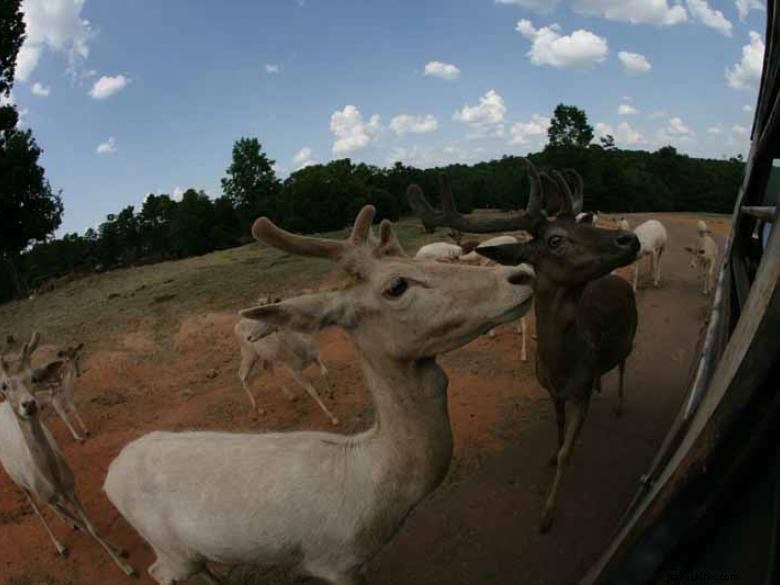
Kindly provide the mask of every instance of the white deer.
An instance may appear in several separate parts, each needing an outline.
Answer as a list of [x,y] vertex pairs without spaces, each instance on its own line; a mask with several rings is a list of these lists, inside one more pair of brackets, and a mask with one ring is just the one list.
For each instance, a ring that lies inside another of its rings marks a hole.
[[699,271],[703,279],[703,294],[708,295],[711,291],[714,284],[715,271],[715,267],[718,255],[718,247],[716,242],[711,236],[711,232],[708,225],[700,219],[697,223],[698,240],[695,247],[687,247],[684,249],[691,254],[691,258],[690,267]]
[[89,519],[77,495],[74,475],[49,431],[39,419],[38,403],[32,391],[38,384],[44,384],[57,377],[64,364],[58,361],[33,369],[30,363],[29,344],[25,344],[17,361],[13,365],[0,356],[0,438],[0,462],[14,483],[22,489],[60,555],[66,556],[67,550],[57,539],[45,519],[37,503],[46,503],[61,519],[72,527],[88,533],[101,545],[125,574],[134,576],[135,570],[120,557],[124,554],[105,540],[98,534]]
[[659,286],[661,275],[661,267],[660,263],[667,241],[667,233],[662,223],[656,220],[652,219],[646,221],[635,228],[634,233],[640,241],[640,250],[634,265],[633,288],[636,293],[637,288],[639,269],[642,258],[649,256],[651,260],[651,269],[654,286]]
[[255,237],[291,254],[329,258],[350,274],[355,283],[340,291],[307,295],[243,311],[242,316],[305,332],[336,325],[345,329],[355,342],[375,409],[375,422],[369,430],[353,435],[316,432],[245,434],[206,432],[160,432],[147,435],[126,446],[110,467],[104,486],[109,498],[133,527],[149,542],[158,557],[148,571],[159,584],[171,585],[199,573],[212,582],[220,582],[205,565],[209,561],[227,564],[282,564],[335,585],[354,585],[365,582],[360,569],[392,538],[414,506],[441,483],[451,461],[453,442],[447,407],[447,377],[436,361],[437,355],[460,347],[496,325],[517,318],[528,309],[533,293],[533,272],[528,266],[487,268],[425,262],[411,262],[401,257],[402,251],[389,222],[382,222],[376,246],[366,242],[375,208],[366,205],[357,217],[351,236],[343,242],[292,235],[261,217],[252,228]]
[[[263,414],[264,410],[258,407],[250,386],[250,377],[257,364],[270,374],[274,373],[274,366],[281,366],[311,396],[334,425],[340,424],[338,420],[323,403],[314,387],[303,375],[303,371],[311,364],[315,364],[319,367],[322,378],[327,382],[327,369],[321,360],[317,344],[311,336],[282,328],[277,329],[271,325],[255,320],[243,318],[233,327],[240,346],[242,359],[239,369],[239,377],[254,409]],[[282,382],[281,387],[287,397],[292,401],[297,397]],[[268,304],[273,300],[269,298],[264,304]]]

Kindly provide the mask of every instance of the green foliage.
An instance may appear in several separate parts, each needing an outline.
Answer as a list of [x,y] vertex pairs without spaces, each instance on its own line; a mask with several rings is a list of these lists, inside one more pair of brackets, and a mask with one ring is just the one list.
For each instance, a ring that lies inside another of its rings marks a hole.
[[274,200],[279,190],[279,182],[276,177],[273,167],[274,161],[270,160],[262,150],[262,146],[256,138],[241,138],[234,144],[232,152],[232,162],[227,171],[227,176],[221,180],[224,194],[232,203],[245,227],[248,227],[257,216],[270,215],[273,209]]
[[567,106],[561,103],[556,106],[548,132],[549,145],[555,147],[587,147],[594,138],[593,128],[589,125],[585,111],[574,106]]
[[14,80],[16,59],[24,39],[25,26],[20,8],[22,0],[3,0],[0,4],[0,95],[8,95]]

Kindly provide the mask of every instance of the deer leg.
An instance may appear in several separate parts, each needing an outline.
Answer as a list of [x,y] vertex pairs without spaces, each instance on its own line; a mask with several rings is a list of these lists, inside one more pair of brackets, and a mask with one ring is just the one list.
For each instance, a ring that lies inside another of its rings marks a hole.
[[[81,519],[65,506],[61,504],[52,505],[52,508],[62,519],[65,523],[70,525],[75,530],[79,530],[85,533],[90,533],[88,528]],[[124,558],[128,557],[128,553],[124,550],[106,541],[106,543],[116,555]]]
[[202,581],[208,585],[222,585],[223,581],[214,574],[208,567],[204,565],[199,574]]
[[68,555],[68,549],[57,540],[53,532],[46,521],[41,511],[38,507],[33,497],[27,490],[23,490],[36,515],[39,517],[47,533],[60,556],[65,557]]
[[248,352],[242,350],[242,360],[238,374],[244,389],[251,403],[253,410],[257,410],[262,414],[263,410],[258,408],[255,398],[251,391],[249,383],[249,379],[253,369],[257,362],[257,355],[253,353],[249,356]]
[[327,369],[319,357],[317,357],[316,361],[320,368],[321,376],[327,388],[329,397],[332,400],[334,397],[334,392],[329,380],[327,377],[328,371]]
[[549,461],[550,466],[556,466],[558,461],[558,454],[564,443],[566,423],[566,417],[565,402],[561,399],[553,398],[555,410],[558,435],[557,449],[553,453]]
[[589,397],[570,402],[572,415],[566,427],[564,443],[557,455],[557,465],[554,480],[543,510],[539,528],[540,532],[547,532],[552,525],[553,517],[564,469],[566,468],[575,442],[580,432],[587,414]]
[[624,413],[624,386],[625,360],[620,362],[619,367],[619,374],[618,397],[618,404],[615,410],[616,416],[622,416]]
[[637,290],[639,268],[641,257],[634,263],[633,279],[633,283],[632,284],[634,292],[638,291]]
[[285,367],[290,374],[295,380],[299,384],[304,388],[307,393],[312,397],[334,426],[339,424],[339,420],[332,414],[321,400],[316,390],[309,382],[287,365],[285,363]]
[[521,341],[521,362],[527,362],[527,324],[526,317],[522,317],[519,329],[520,329]]
[[597,375],[594,380],[594,390],[599,393],[603,392],[602,391],[602,385],[601,376]]
[[74,507],[81,521],[84,525],[87,531],[105,550],[120,569],[128,576],[137,576],[137,572],[132,566],[125,562],[117,552],[117,548],[105,540],[99,535],[87,516],[85,511],[81,503],[74,493],[68,499],[70,504]]
[[67,399],[67,405],[83,432],[85,436],[90,436],[90,433],[83,421],[75,405],[70,398]]
[[62,397],[55,395],[52,400],[52,405],[54,409],[63,421],[75,440],[82,443],[86,440],[79,435],[71,423],[67,415],[65,406],[62,402]]
[[660,263],[664,250],[663,246],[654,252],[654,286],[658,286],[660,284],[661,274],[661,268]]

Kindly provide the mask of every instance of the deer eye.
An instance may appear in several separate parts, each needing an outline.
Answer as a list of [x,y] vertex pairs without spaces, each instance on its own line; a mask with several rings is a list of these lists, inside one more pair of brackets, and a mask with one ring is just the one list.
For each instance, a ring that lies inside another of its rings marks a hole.
[[2,385],[0,385],[0,390],[5,391],[9,390],[8,389],[8,384],[6,383],[2,383]]
[[559,247],[563,242],[563,237],[559,235],[552,235],[547,241],[548,245],[551,249],[555,249]]
[[404,294],[408,288],[409,285],[407,280],[401,277],[397,277],[392,280],[383,293],[385,297],[390,298],[398,298]]

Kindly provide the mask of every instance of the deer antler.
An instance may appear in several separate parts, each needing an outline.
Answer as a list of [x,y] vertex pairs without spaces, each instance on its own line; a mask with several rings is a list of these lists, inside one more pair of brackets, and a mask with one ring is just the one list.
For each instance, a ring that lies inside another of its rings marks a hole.
[[538,173],[530,161],[523,159],[529,171],[529,177],[531,184],[529,199],[525,212],[496,217],[465,217],[457,211],[454,199],[448,178],[442,173],[439,178],[439,184],[442,210],[434,210],[425,199],[421,188],[417,185],[411,185],[407,190],[407,198],[413,211],[420,219],[428,232],[433,232],[436,227],[447,226],[462,232],[481,233],[527,230],[533,227],[541,216],[542,205],[540,199],[541,192]]
[[567,168],[563,170],[564,174],[574,186],[573,193],[573,211],[575,215],[581,212],[583,208],[584,194],[584,182],[580,174],[574,169]]
[[288,253],[303,256],[326,258],[336,261],[340,260],[348,252],[366,244],[373,218],[375,214],[375,207],[366,204],[360,211],[354,223],[352,231],[348,239],[343,241],[339,241],[292,234],[278,227],[266,217],[262,217],[256,220],[252,228],[252,233],[255,238]]

